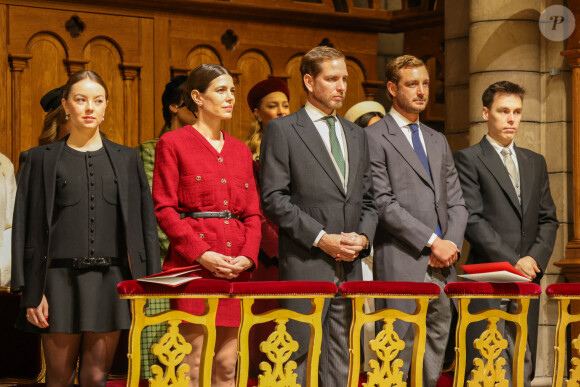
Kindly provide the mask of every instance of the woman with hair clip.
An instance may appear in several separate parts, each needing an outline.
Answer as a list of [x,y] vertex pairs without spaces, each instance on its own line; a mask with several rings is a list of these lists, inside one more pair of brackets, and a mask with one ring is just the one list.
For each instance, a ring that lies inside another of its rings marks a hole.
[[59,141],[30,149],[18,186],[13,221],[12,256],[12,292],[21,292],[21,313],[15,325],[22,330],[41,334],[46,365],[46,386],[72,386],[77,362],[80,358],[78,379],[81,386],[105,386],[121,329],[129,329],[131,321],[128,302],[117,298],[116,285],[123,280],[139,278],[159,271],[160,262],[154,211],[148,184],[136,150],[109,141],[100,134],[100,128],[108,102],[107,86],[95,72],[82,70],[72,75],[63,89],[62,105],[70,126],[70,134]]
[[[164,135],[157,144],[153,185],[153,194],[157,218],[160,226],[168,237],[170,242],[163,268],[168,269],[198,264],[202,267],[203,275],[233,281],[246,281],[250,279],[250,270],[256,267],[260,238],[260,211],[252,167],[252,156],[245,144],[221,131],[221,121],[231,119],[235,100],[235,89],[232,77],[228,70],[220,66],[204,64],[196,68],[189,74],[183,98],[187,108],[198,117],[195,126],[187,126]],[[237,346],[237,334],[241,316],[240,301],[232,299],[219,300],[216,322],[217,336],[212,373],[212,387],[234,386]],[[193,347],[192,352],[183,360],[190,365],[190,386],[197,386],[199,382],[199,371],[204,332],[200,325],[181,323],[180,332]],[[187,299],[172,300],[172,307],[194,314],[201,314],[205,308],[203,300]]]

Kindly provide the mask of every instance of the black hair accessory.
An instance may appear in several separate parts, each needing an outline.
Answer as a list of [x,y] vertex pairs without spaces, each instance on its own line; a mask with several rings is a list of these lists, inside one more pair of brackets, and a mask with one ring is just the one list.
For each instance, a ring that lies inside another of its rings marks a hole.
[[62,87],[56,88],[52,90],[47,93],[41,98],[40,103],[43,109],[47,113],[58,108],[61,104],[61,101],[63,97],[64,84]]

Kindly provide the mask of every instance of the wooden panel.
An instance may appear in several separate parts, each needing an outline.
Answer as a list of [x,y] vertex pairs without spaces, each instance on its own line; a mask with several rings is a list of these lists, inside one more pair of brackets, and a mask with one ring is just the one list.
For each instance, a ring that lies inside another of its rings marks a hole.
[[154,80],[155,76],[154,24],[153,20],[143,18],[139,20],[141,34],[140,35],[140,54],[139,63],[141,66],[138,80],[135,81],[135,87],[138,88],[138,96],[136,108],[139,110],[138,133],[138,138],[135,139],[137,144],[155,137],[155,132],[157,117],[163,122],[161,109],[154,109],[156,99],[161,99],[161,94],[157,97]]
[[203,45],[195,48],[188,54],[187,58],[188,68],[192,70],[193,69],[203,64],[216,64],[221,65],[222,63],[216,51],[211,47]]
[[10,85],[9,69],[7,60],[8,56],[7,47],[5,43],[7,40],[7,6],[0,4],[0,101],[3,101],[3,106],[0,110],[0,127],[4,127],[0,132],[0,152],[6,155],[10,158],[13,158],[12,151],[12,131],[8,128],[12,128],[11,122],[8,112],[11,110]]
[[289,76],[288,80],[288,84],[290,92],[290,100],[289,102],[290,112],[293,113],[300,109],[306,103],[307,99],[307,95],[303,87],[303,82],[300,71],[300,64],[302,57],[302,55],[295,57],[291,59],[286,66],[286,72]]
[[83,57],[89,61],[87,68],[95,72],[101,76],[108,88],[108,105],[106,110],[105,119],[101,125],[101,129],[108,139],[118,143],[125,144],[129,139],[125,137],[125,128],[127,121],[133,119],[137,123],[137,117],[126,117],[125,110],[125,102],[123,84],[123,80],[121,76],[119,66],[121,62],[120,54],[115,46],[105,39],[95,39],[86,46]]
[[20,136],[20,152],[34,146],[38,146],[38,137],[42,131],[45,114],[40,105],[40,100],[45,93],[57,87],[64,85],[68,78],[66,69],[63,61],[66,57],[65,49],[60,41],[50,34],[38,34],[30,41],[27,50],[32,56],[28,63],[28,67],[23,73],[23,99],[21,103],[22,112],[30,112],[21,116],[21,132],[15,134]]
[[239,77],[239,83],[236,89],[236,106],[234,110],[234,115],[232,119],[232,126],[230,134],[244,141],[248,137],[250,129],[250,125],[253,115],[247,103],[247,96],[250,89],[257,83],[267,78],[271,71],[270,65],[266,57],[259,53],[254,51],[250,51],[241,56],[237,64],[237,69],[241,74]]

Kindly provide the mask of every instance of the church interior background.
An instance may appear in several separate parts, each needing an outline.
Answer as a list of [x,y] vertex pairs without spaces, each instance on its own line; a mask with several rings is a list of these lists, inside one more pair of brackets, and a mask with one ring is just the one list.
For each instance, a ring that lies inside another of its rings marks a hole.
[[[527,91],[521,124],[515,142],[543,155],[547,161],[551,187],[560,224],[556,246],[541,285],[580,280],[580,210],[580,138],[580,119],[573,113],[580,111],[580,30],[576,29],[568,39],[559,41],[546,38],[539,30],[538,20],[543,10],[550,5],[566,5],[580,23],[580,2],[557,0],[281,0],[166,0],[150,1],[128,0],[0,0],[0,151],[10,157],[16,168],[20,152],[34,146],[42,127],[43,113],[38,102],[44,93],[65,83],[69,75],[80,69],[96,70],[109,86],[109,107],[103,129],[111,140],[133,146],[157,136],[163,128],[161,93],[172,76],[183,74],[203,63],[221,63],[234,74],[238,98],[233,118],[224,127],[225,131],[243,141],[247,137],[252,115],[244,98],[254,84],[271,76],[287,80],[291,91],[290,112],[298,110],[306,101],[299,70],[300,56],[316,45],[331,45],[346,54],[349,74],[347,97],[340,114],[359,101],[376,100],[388,106],[384,81],[384,67],[389,60],[402,54],[412,54],[427,61],[431,79],[431,100],[421,119],[444,133],[453,151],[478,143],[487,130],[481,115],[481,93],[491,83],[504,79],[524,85]],[[555,325],[558,317],[557,304],[542,296],[535,386],[551,385]],[[0,367],[5,369],[13,359],[12,349],[0,340]],[[2,320],[0,330],[10,329]]]

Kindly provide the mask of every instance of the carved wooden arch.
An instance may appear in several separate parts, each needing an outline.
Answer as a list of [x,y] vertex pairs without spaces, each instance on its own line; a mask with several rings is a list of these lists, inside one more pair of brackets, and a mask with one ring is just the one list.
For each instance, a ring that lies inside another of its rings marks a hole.
[[123,78],[119,67],[122,63],[122,57],[117,46],[111,43],[110,39],[97,38],[89,41],[84,48],[83,53],[83,58],[88,61],[87,68],[97,73],[104,81],[108,90],[108,105],[106,110],[105,119],[101,126],[101,131],[111,140],[123,144],[129,144],[125,141],[130,138],[129,128],[131,125],[131,121],[136,122],[137,116],[131,117],[125,111],[126,98]]
[[343,116],[350,107],[359,102],[367,100],[363,84],[365,81],[365,77],[363,69],[358,63],[359,62],[347,57],[346,61],[349,78],[348,76],[346,97],[343,101],[343,105],[338,111],[339,115]]
[[12,81],[13,95],[19,95],[13,100],[14,104],[12,109],[13,121],[13,132],[14,156],[26,149],[38,145],[37,139],[42,130],[44,113],[40,105],[40,100],[45,93],[56,87],[63,85],[67,79],[67,73],[62,61],[67,57],[66,46],[59,37],[52,33],[37,33],[30,38],[26,46],[26,59],[20,58],[18,74],[14,72]]
[[215,64],[222,65],[222,60],[217,50],[209,45],[198,45],[189,52],[187,56],[186,62],[190,71],[202,64]]
[[301,53],[294,56],[288,60],[285,71],[288,76],[287,82],[290,90],[290,100],[289,102],[290,112],[293,113],[300,109],[306,103],[307,95],[304,90],[302,77],[300,71],[300,64],[304,53]]
[[239,75],[236,87],[236,106],[234,110],[234,114],[231,121],[232,125],[227,132],[239,139],[245,140],[248,137],[250,124],[253,116],[247,103],[247,96],[250,89],[258,82],[268,78],[272,71],[270,62],[266,55],[261,51],[252,49],[246,51],[239,56],[236,65],[236,69]]

